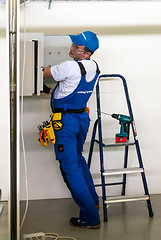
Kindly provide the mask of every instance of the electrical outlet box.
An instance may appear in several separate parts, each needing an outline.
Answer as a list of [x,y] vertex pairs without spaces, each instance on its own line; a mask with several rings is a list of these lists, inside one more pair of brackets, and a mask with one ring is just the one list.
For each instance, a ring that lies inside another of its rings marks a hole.
[[[42,68],[44,65],[44,33],[21,33],[20,36],[20,94],[21,96],[22,85],[23,87],[23,96],[41,95],[40,94],[40,92],[43,88],[43,73]],[[24,60],[24,56],[25,58],[25,63]],[[22,83],[22,79],[23,81],[23,86]]]
[[45,240],[45,233],[41,232],[37,233],[35,233],[27,234],[23,235],[23,240]]

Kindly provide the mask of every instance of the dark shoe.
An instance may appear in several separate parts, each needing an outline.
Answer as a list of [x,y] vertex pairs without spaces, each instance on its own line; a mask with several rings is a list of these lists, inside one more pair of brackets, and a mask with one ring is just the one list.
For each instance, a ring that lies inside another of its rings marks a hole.
[[70,220],[70,224],[74,225],[72,226],[83,227],[91,229],[96,229],[100,228],[100,221],[98,221],[94,223],[90,224],[84,221],[82,221],[78,218],[72,217]]

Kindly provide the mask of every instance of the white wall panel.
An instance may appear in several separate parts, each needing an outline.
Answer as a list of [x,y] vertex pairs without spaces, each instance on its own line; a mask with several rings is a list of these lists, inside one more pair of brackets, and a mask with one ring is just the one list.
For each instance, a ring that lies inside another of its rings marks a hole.
[[[0,37],[0,53],[1,51],[0,60],[0,70],[1,74],[0,81],[1,88],[0,101],[0,112],[1,110],[0,116],[1,132],[0,151],[1,156],[0,159],[0,187],[2,190],[2,200],[7,200],[9,196],[9,176],[10,150],[10,132],[9,111],[9,79],[8,70],[7,43],[5,36],[4,37]],[[1,15],[1,10],[0,13]]]

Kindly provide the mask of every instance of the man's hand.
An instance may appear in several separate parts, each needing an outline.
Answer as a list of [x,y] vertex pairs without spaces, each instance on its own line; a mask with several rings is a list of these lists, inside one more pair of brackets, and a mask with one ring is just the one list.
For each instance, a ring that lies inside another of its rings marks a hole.
[[47,85],[43,84],[43,90],[39,92],[49,94],[51,89],[51,87],[50,89]]

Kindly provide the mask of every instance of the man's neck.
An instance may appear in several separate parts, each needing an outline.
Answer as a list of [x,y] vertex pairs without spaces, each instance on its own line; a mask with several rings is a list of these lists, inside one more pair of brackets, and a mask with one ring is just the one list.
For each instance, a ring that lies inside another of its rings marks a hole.
[[79,58],[73,59],[77,61],[86,60],[90,60],[89,56],[88,58]]

